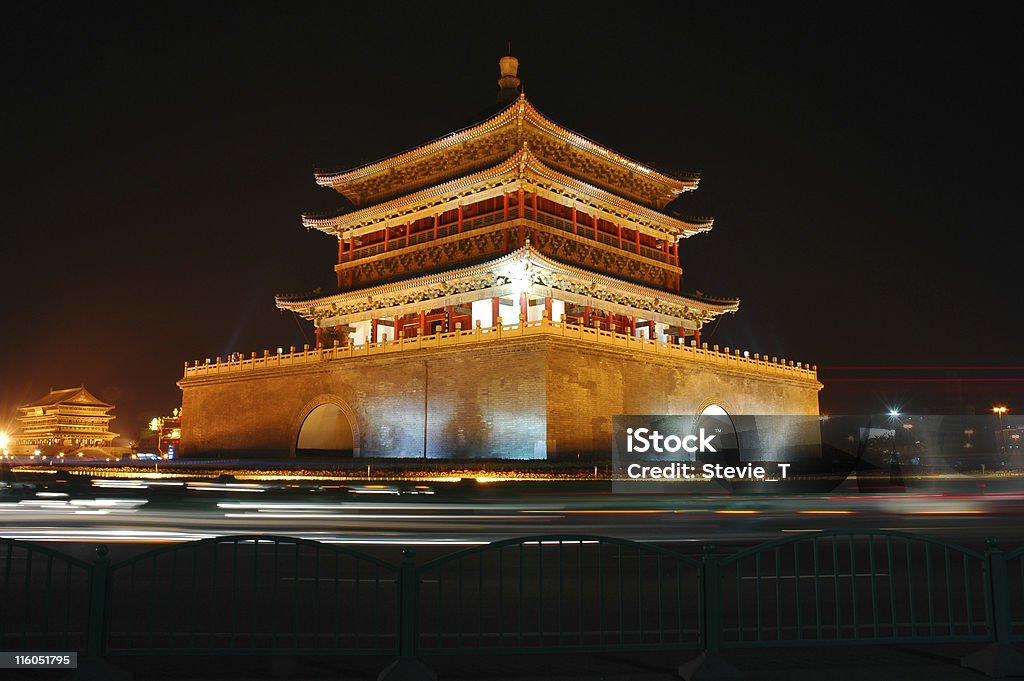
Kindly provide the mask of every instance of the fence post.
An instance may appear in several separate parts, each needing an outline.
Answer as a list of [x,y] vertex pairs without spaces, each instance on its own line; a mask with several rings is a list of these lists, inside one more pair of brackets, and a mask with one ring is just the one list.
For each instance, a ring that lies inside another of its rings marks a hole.
[[1016,676],[1024,675],[1024,658],[1011,646],[1012,632],[1009,580],[1005,556],[996,537],[989,536],[987,540],[987,546],[985,554],[984,585],[989,621],[990,632],[993,642],[981,650],[961,658],[961,665],[979,671],[993,677]]
[[65,677],[66,681],[129,681],[132,677],[131,673],[102,659],[107,649],[107,638],[109,634],[109,569],[108,548],[104,543],[95,548],[96,557],[91,567],[85,657],[80,660],[77,668],[69,675]]
[[721,566],[713,544],[706,544],[703,548],[702,564],[700,569],[699,580],[698,614],[700,625],[701,655],[678,667],[678,675],[687,681],[736,681],[745,678],[743,674],[721,657],[721,649],[724,625],[722,579]]
[[95,548],[96,557],[91,568],[90,598],[88,614],[88,620],[86,658],[93,660],[101,660],[105,651],[104,641],[107,631],[108,579],[109,560],[107,556],[109,552],[108,548],[104,543]]
[[415,551],[407,548],[403,552],[403,561],[400,566],[399,583],[400,615],[399,652],[400,656],[410,658],[415,657],[416,638],[416,620],[418,613],[418,590],[416,570],[414,559]]
[[403,550],[404,558],[399,569],[397,595],[399,602],[398,629],[397,633],[399,658],[381,672],[378,676],[378,681],[436,681],[436,674],[415,657],[417,645],[419,613],[419,575],[414,559],[415,553],[413,549],[407,548]]

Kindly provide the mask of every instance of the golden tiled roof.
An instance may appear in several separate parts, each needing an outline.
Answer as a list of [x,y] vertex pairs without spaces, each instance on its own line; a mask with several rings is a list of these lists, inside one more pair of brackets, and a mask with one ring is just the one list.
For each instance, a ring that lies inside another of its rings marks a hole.
[[651,208],[661,209],[684,192],[698,188],[699,177],[696,173],[674,177],[618,154],[572,131],[560,126],[539,112],[522,94],[515,102],[491,118],[423,145],[373,163],[346,171],[316,170],[314,176],[319,185],[333,188],[357,206],[383,201],[489,167],[509,158],[526,145],[547,165],[561,172]]
[[83,386],[73,388],[52,390],[46,395],[19,408],[23,408],[50,406],[61,404],[71,404],[112,408],[113,406],[100,400],[93,395]]
[[528,244],[512,252],[484,263],[371,287],[324,296],[293,298],[289,296],[276,296],[276,306],[280,309],[295,312],[310,319],[329,309],[331,314],[359,309],[382,309],[394,305],[442,297],[455,290],[466,292],[465,282],[475,282],[480,289],[499,284],[503,272],[521,269],[530,269],[551,275],[544,285],[569,290],[582,286],[592,294],[602,289],[640,301],[654,302],[658,305],[689,310],[698,315],[714,316],[738,311],[740,301],[736,299],[713,299],[702,294],[692,296],[675,294],[624,281],[552,260]]
[[525,145],[520,150],[497,165],[379,203],[334,216],[303,216],[303,225],[332,234],[352,236],[379,230],[391,224],[413,220],[445,210],[463,200],[481,200],[489,195],[515,191],[520,188],[532,192],[541,191],[579,202],[598,217],[615,221],[622,221],[624,225],[663,238],[667,235],[686,237],[712,229],[713,220],[709,218],[685,220],[669,216],[583,180],[578,179],[546,164],[531,147]]

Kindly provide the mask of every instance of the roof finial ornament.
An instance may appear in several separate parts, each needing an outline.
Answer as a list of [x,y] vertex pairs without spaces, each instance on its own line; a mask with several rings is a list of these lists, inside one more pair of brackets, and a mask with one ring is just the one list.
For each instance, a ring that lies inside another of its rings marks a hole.
[[[519,60],[509,54],[499,59],[499,65],[501,76],[497,81],[500,89],[497,99],[499,103],[506,104],[515,100],[519,93],[521,82],[517,75],[519,64]],[[511,51],[509,42],[509,52]]]

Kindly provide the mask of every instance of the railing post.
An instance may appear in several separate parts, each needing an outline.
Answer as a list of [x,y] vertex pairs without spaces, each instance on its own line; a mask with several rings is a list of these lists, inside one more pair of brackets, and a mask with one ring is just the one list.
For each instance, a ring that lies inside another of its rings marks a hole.
[[104,543],[95,548],[96,557],[92,565],[91,576],[88,627],[86,657],[92,660],[101,660],[105,649],[104,642],[107,626],[108,580],[109,559],[107,557],[109,550]]
[[1024,675],[1024,658],[1011,646],[1012,634],[1012,623],[1010,607],[1010,590],[1006,559],[997,538],[990,536],[987,540],[987,546],[985,554],[984,584],[990,631],[993,642],[981,650],[961,658],[961,665],[979,671],[993,677],[1018,676]]
[[698,607],[700,626],[701,655],[678,667],[678,675],[687,681],[734,681],[745,678],[737,669],[722,659],[720,655],[724,625],[721,566],[713,544],[706,544],[703,548],[702,564],[700,569]]
[[721,649],[723,620],[722,601],[721,569],[714,545],[708,544],[704,546],[703,565],[701,580],[701,591],[703,596],[702,629],[702,637],[704,644],[704,650],[709,653],[718,653]]
[[126,670],[111,664],[103,659],[107,649],[107,638],[109,634],[109,570],[108,547],[102,544],[95,548],[96,557],[90,569],[90,583],[85,657],[79,660],[77,668],[66,677],[66,681],[127,681],[133,676]]
[[400,568],[399,583],[399,595],[401,607],[400,619],[399,656],[410,658],[415,657],[418,596],[416,568],[414,560],[415,550],[406,548],[403,552],[404,558]]
[[413,549],[408,548],[403,551],[404,558],[399,569],[398,582],[399,615],[398,622],[398,647],[399,657],[378,675],[378,681],[436,681],[436,674],[424,664],[416,658],[419,612],[419,575],[414,559],[415,553]]

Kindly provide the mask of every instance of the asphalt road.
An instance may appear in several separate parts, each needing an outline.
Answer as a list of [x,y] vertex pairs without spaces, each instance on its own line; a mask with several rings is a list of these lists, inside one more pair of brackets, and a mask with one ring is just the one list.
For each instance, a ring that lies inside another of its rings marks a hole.
[[400,546],[470,546],[505,538],[547,534],[596,534],[683,548],[697,553],[704,542],[741,547],[801,532],[852,527],[899,530],[923,534],[977,548],[992,534],[1011,547],[1024,540],[1024,480],[1017,478],[957,478],[886,490],[849,481],[828,494],[731,494],[712,488],[685,494],[613,493],[608,482],[390,483],[377,481],[334,484],[241,482],[237,481],[69,478],[45,480],[8,487],[0,496],[0,536],[16,539],[82,544],[111,543],[153,544],[234,534],[269,533],[382,548],[386,554],[396,555]]

